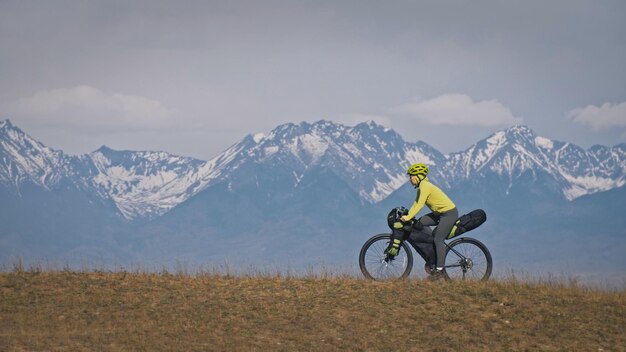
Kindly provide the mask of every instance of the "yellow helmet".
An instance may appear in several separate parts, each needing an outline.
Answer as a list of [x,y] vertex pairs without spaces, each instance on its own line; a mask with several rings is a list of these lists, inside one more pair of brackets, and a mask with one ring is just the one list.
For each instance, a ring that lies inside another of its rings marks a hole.
[[416,176],[420,174],[425,176],[427,175],[429,171],[428,166],[422,163],[417,163],[410,166],[407,171],[407,174],[412,176]]

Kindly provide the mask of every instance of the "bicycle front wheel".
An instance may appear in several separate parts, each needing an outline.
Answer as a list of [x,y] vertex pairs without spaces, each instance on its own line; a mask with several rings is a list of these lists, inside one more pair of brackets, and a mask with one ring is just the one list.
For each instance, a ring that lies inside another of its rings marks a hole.
[[360,252],[359,259],[360,268],[364,276],[369,279],[376,280],[389,280],[404,279],[410,274],[413,263],[413,258],[412,253],[405,240],[402,244],[398,254],[393,259],[389,259],[385,253],[391,241],[391,234],[379,234],[369,239],[363,246]]
[[478,240],[471,238],[459,238],[448,245],[446,250],[445,265],[445,273],[448,279],[455,280],[472,280],[483,281],[488,279],[491,274],[493,264],[491,255],[486,246]]

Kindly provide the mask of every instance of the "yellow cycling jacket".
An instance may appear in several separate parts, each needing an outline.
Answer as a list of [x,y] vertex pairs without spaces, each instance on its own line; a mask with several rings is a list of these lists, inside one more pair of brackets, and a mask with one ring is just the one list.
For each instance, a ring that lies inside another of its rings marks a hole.
[[426,178],[420,182],[415,201],[409,210],[407,217],[410,219],[414,218],[426,204],[432,212],[440,214],[446,212],[455,208],[456,206],[444,192],[436,186],[429,182],[427,178]]

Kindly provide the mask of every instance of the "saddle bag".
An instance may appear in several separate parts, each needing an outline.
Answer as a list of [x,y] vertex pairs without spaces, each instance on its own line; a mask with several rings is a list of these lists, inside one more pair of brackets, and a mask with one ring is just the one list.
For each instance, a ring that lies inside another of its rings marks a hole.
[[467,214],[461,216],[456,222],[447,238],[450,239],[472,230],[478,227],[484,223],[487,219],[486,214],[483,209],[476,209]]

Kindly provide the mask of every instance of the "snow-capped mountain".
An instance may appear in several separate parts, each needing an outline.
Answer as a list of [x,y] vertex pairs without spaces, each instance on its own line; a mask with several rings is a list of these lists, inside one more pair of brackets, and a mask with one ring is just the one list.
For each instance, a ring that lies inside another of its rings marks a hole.
[[569,185],[562,190],[567,199],[572,200],[581,196],[609,190],[624,186],[626,182],[626,144],[621,144],[610,148],[597,145],[587,151],[573,144],[562,142],[553,142],[541,137],[536,137],[538,145],[548,155],[550,159],[558,168],[559,173],[566,179]]
[[122,215],[128,219],[161,215],[193,194],[199,184],[194,177],[206,162],[195,159],[180,157],[161,152],[136,152],[114,151],[105,147],[87,155],[72,156],[45,146],[5,120],[0,123],[0,183],[19,194],[22,187],[27,184],[36,185],[48,191],[56,190],[62,184],[72,185],[86,192],[95,194],[104,199],[112,199]]
[[405,171],[409,164],[415,162],[426,162],[435,168],[446,160],[441,153],[423,142],[413,143],[406,142],[394,131],[371,122],[350,127],[326,121],[313,123],[287,124],[279,126],[267,134],[260,133],[248,136],[211,160],[204,162],[196,159],[177,156],[162,152],[145,152],[115,151],[106,147],[80,157],[69,156],[44,146],[30,137],[6,120],[3,124],[2,146],[4,155],[0,179],[17,187],[27,178],[44,187],[49,187],[63,177],[88,185],[96,192],[113,200],[124,217],[128,219],[159,216],[216,182],[227,179],[244,164],[264,164],[289,170],[293,175],[292,183],[285,187],[296,187],[307,169],[317,166],[329,168],[352,187],[367,202],[374,203],[383,199],[406,182]]
[[[72,156],[45,146],[6,120],[0,122],[0,263],[7,266],[15,256],[33,260],[55,260],[61,263],[154,263],[160,265],[189,261],[201,265],[205,263],[290,263],[303,268],[325,262],[352,262],[365,238],[388,228],[385,217],[389,208],[409,203],[415,194],[404,173],[409,163],[424,162],[431,166],[431,179],[446,190],[463,213],[479,206],[488,212],[490,220],[476,233],[502,261],[548,266],[558,262],[571,270],[571,253],[587,253],[587,262],[574,261],[582,271],[595,264],[602,270],[623,267],[624,232],[625,224],[621,212],[625,204],[626,143],[613,147],[594,146],[588,150],[535,135],[529,128],[520,125],[495,133],[464,151],[445,156],[424,142],[408,143],[392,130],[370,122],[351,127],[326,121],[281,125],[267,133],[251,134],[209,161],[150,151],[117,151],[104,147],[86,155]],[[589,249],[592,242],[602,246]]]
[[97,171],[91,181],[98,190],[113,200],[124,217],[131,219],[139,217],[153,217],[161,215],[184,201],[190,196],[196,193],[201,183],[197,178],[199,169],[206,163],[200,160],[172,155],[164,152],[147,152],[116,151],[104,146],[88,155]]
[[295,189],[309,170],[319,168],[329,170],[357,194],[363,203],[373,204],[382,201],[408,182],[404,171],[413,162],[424,162],[431,166],[432,178],[448,189],[460,187],[466,182],[492,182],[494,176],[506,183],[503,187],[507,191],[525,175],[567,199],[571,200],[581,196],[624,186],[626,182],[626,143],[613,147],[595,146],[586,150],[569,143],[554,141],[536,135],[526,126],[517,126],[495,133],[464,151],[445,156],[424,142],[406,142],[394,131],[372,122],[362,123],[352,127],[326,121],[280,125],[268,133],[250,134],[208,162],[162,152],[118,151],[105,147],[86,155],[71,156],[45,146],[5,120],[0,123],[0,185],[18,190],[27,181],[49,190],[64,181],[75,184],[78,188],[113,201],[122,216],[127,219],[154,218],[162,215],[215,184],[227,182],[230,190],[235,176],[243,168],[253,176],[255,168],[262,166],[271,173],[279,171],[292,176],[280,179],[281,190]]
[[104,147],[88,155],[97,171],[91,182],[105,195],[112,198],[123,216],[129,219],[159,216],[216,182],[227,180],[242,166],[252,164],[264,164],[289,170],[293,176],[292,182],[284,187],[296,187],[307,169],[317,166],[327,167],[350,185],[365,201],[373,203],[381,200],[401,186],[406,181],[405,170],[410,163],[420,161],[436,166],[446,159],[433,148],[422,142],[416,144],[404,142],[398,134],[373,123],[365,123],[350,127],[324,121],[311,124],[306,123],[281,125],[266,135],[261,133],[249,135],[210,161],[205,162],[195,159],[176,156],[162,152],[141,152],[117,151]]
[[86,192],[95,194],[104,199],[112,199],[120,212],[125,218],[150,217],[161,215],[187,198],[197,185],[190,181],[205,162],[189,158],[178,157],[162,152],[118,152],[105,147],[87,155],[72,156],[45,146],[11,124],[10,120],[0,121],[0,182],[18,193],[25,184],[33,184],[49,191],[56,189],[63,183],[70,184]]
[[65,176],[69,173],[68,161],[60,150],[58,151],[45,146],[20,130],[11,124],[10,120],[0,121],[0,183],[17,187],[24,182],[31,182],[44,188],[48,189],[56,184]]
[[212,161],[214,169],[222,169],[222,177],[226,177],[240,166],[247,163],[266,164],[292,172],[293,178],[286,187],[296,187],[307,170],[313,167],[323,167],[329,169],[349,185],[366,202],[375,203],[385,198],[406,182],[406,168],[413,162],[426,162],[436,169],[446,158],[439,152],[423,142],[413,143],[406,142],[394,131],[371,122],[363,123],[350,127],[322,120],[315,123],[286,124],[279,126],[267,134],[260,133],[248,136]]
[[35,185],[47,190],[52,190],[59,187],[63,184],[90,192],[94,191],[91,180],[97,171],[88,155],[74,156],[65,154],[61,151],[50,148],[28,135],[12,124],[9,120],[0,121],[0,184],[19,193],[20,188],[27,183]]
[[626,143],[613,147],[595,146],[587,151],[573,144],[551,140],[534,134],[532,130],[525,126],[515,126],[498,132],[475,144],[463,152],[453,153],[448,156],[445,164],[436,175],[449,188],[453,188],[464,182],[483,179],[491,175],[497,175],[506,180],[510,189],[522,175],[530,174],[534,180],[542,178],[542,183],[552,188],[554,192],[562,194],[566,199],[571,200],[581,196],[624,186],[626,182]]

